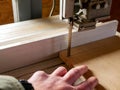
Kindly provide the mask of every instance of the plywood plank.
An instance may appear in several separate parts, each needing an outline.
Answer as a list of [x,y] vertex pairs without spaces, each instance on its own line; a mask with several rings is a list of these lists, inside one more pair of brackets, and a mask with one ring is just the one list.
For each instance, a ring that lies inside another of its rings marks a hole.
[[45,73],[51,73],[57,68],[60,66],[63,66],[67,68],[68,70],[68,68],[62,60],[58,58],[52,58],[54,59],[50,59],[43,61],[30,65],[20,68],[14,69],[13,70],[2,73],[0,74],[4,75],[8,75],[16,77],[18,79],[26,79],[30,78],[30,75],[31,77],[33,73],[37,71],[41,71],[40,70],[47,72]]
[[0,0],[0,25],[5,24],[12,23],[14,21],[13,18],[12,4],[12,1],[10,0]]
[[66,50],[61,52],[60,54],[60,58],[70,67],[76,67],[83,64],[87,65],[89,68],[89,72],[84,76],[87,78],[92,75],[94,75],[98,78],[99,82],[99,84],[96,88],[96,90],[119,90],[120,88],[120,82],[119,84],[120,78],[120,36],[116,35],[117,36],[110,37],[106,39],[101,40],[91,43],[87,43],[89,44],[82,45],[78,47],[72,48],[72,52],[70,57],[67,57],[66,52],[67,52]]
[[[12,24],[0,26],[0,49],[8,48],[14,46],[29,43],[36,41],[50,38],[59,36],[64,35],[68,33],[68,28],[69,26],[67,22],[59,20],[59,16],[55,16],[53,17],[41,19],[38,19],[26,21]],[[97,28],[89,31],[78,32],[75,31],[77,31],[74,27],[73,32],[76,32],[76,33],[72,35],[77,39],[85,37],[83,38],[85,38],[83,42],[89,41],[91,41],[87,39],[92,39],[93,41],[98,39],[101,38],[107,37],[115,34],[117,27],[118,23],[116,20],[112,21],[111,21],[103,23],[97,24]],[[95,39],[94,36],[97,36]],[[93,38],[88,38],[91,37]],[[78,43],[77,41],[76,43]],[[82,35],[79,35],[80,34]],[[88,35],[85,35],[86,34]]]
[[[21,67],[35,63],[52,57],[52,58],[58,56],[58,52],[62,50],[67,48],[67,43],[68,23],[64,22],[65,21],[60,21],[58,16],[56,16],[49,18],[32,20],[28,21],[22,22],[6,25],[0,26],[0,63],[1,69],[0,67],[0,72],[3,72],[20,67]],[[86,43],[97,40],[115,35],[118,23],[117,21],[109,21],[111,22],[102,23],[98,25],[97,24],[97,28],[92,30],[80,32],[76,32],[76,29],[73,29],[73,36],[72,47],[73,47]],[[13,62],[15,63],[10,63]]]

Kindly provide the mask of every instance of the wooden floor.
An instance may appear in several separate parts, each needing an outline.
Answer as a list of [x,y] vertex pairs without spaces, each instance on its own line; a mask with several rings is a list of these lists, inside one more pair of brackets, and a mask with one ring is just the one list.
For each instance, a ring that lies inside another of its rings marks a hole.
[[120,36],[116,36],[118,35],[105,39],[101,40],[91,43],[86,44],[78,47],[72,48],[71,55],[70,57],[65,57],[67,56],[66,53],[67,52],[66,50],[61,52],[60,54],[60,58],[65,62],[66,62],[69,67],[76,67],[83,64],[87,65],[89,68],[89,72],[84,76],[87,78],[91,76],[91,75],[95,75],[99,80],[99,84],[96,90],[120,90]]
[[2,75],[10,75],[16,77],[18,79],[27,79],[36,71],[42,70],[46,72],[46,73],[50,73],[54,71],[54,70],[60,66],[63,66],[67,68],[68,70],[69,68],[67,66],[61,59],[57,58],[52,58],[54,59],[51,59],[39,62],[39,63],[34,64],[24,67],[13,70],[6,72],[2,73]]

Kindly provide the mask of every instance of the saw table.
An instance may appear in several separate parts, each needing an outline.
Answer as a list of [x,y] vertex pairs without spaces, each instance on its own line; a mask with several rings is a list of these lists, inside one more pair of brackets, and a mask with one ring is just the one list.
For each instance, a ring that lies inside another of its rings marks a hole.
[[89,67],[89,71],[90,72],[86,73],[85,78],[87,78],[93,75],[95,75],[98,79],[99,80],[99,84],[96,90],[119,90],[120,88],[120,56],[120,34],[117,34],[117,35],[104,39],[93,42],[86,44],[82,45],[72,48],[71,52],[71,56],[67,57],[67,50],[61,51],[60,53],[60,57],[68,66],[72,68],[72,67],[76,67],[84,64],[88,66]]

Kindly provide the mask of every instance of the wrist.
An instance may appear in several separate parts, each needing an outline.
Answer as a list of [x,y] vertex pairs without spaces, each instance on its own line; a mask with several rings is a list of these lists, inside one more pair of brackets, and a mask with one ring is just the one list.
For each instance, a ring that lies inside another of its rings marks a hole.
[[26,80],[20,80],[19,82],[21,83],[25,90],[34,90],[34,89],[31,83],[30,83]]

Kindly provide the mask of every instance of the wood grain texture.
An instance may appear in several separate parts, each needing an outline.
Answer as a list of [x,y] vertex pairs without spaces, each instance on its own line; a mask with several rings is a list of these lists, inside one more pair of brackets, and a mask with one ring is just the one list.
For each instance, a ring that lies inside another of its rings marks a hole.
[[60,54],[60,58],[70,67],[76,67],[83,64],[87,65],[89,68],[89,72],[84,76],[87,78],[93,75],[94,75],[98,78],[99,82],[99,84],[96,88],[96,90],[119,90],[120,88],[120,82],[119,84],[120,78],[120,64],[119,66],[120,60],[120,36],[116,36],[118,35],[105,39],[101,40],[91,43],[83,45],[78,47],[72,48],[72,53],[70,57],[66,57],[66,51],[62,51]]
[[[47,58],[47,59],[53,57],[58,56],[58,52],[62,50],[67,48],[67,39],[68,27],[68,23],[61,21],[60,21],[58,16],[53,16],[55,17],[40,19],[32,20],[23,22],[15,23],[7,25],[0,26],[0,63],[1,69],[0,67],[0,72],[4,72],[15,68],[21,67],[34,63],[41,61],[42,61]],[[97,24],[97,28],[92,30],[80,32],[76,32],[75,28],[73,31],[73,40],[72,45],[73,47],[76,46],[86,43],[104,38],[109,37],[114,35],[116,31],[118,22],[116,21],[112,21],[110,22],[102,23],[98,25]],[[13,62],[15,63],[11,63],[11,61]]]
[[0,25],[5,24],[12,23],[14,21],[13,18],[12,4],[12,1],[10,0],[0,0]]
[[[63,35],[67,36],[68,30],[68,23],[64,21],[59,20],[59,16],[53,16],[53,17],[41,19],[32,20],[16,23],[0,26],[0,35],[1,33],[0,40],[0,48],[1,50],[6,48],[10,48],[11,47],[16,46],[33,42],[46,39],[55,37],[59,37],[59,36]],[[88,38],[88,37],[92,37],[93,39],[91,40],[98,40],[96,39],[107,37],[115,34],[117,28],[118,22],[116,21],[109,21],[111,22],[99,23],[97,24],[97,28],[95,29],[81,32],[77,32],[77,30],[76,29],[72,29],[74,30],[72,31],[77,33],[73,34],[76,39],[83,38],[83,42],[85,41],[89,41]],[[74,43],[78,43],[80,42],[76,42]],[[82,35],[79,35],[80,34]],[[95,37],[97,38],[94,38]]]
[[50,74],[51,73],[57,68],[60,66],[63,66],[67,68],[68,69],[69,69],[61,59],[57,58],[52,58],[54,59],[50,59],[43,61],[30,65],[20,68],[14,69],[13,70],[2,73],[0,74],[4,75],[8,75],[16,77],[18,79],[26,79],[26,81],[29,77],[30,79],[30,75],[31,77],[33,73],[37,71],[41,71],[39,70],[45,71],[45,72]]
[[[42,17],[48,17],[51,9],[52,7],[52,1],[54,0],[42,0]],[[56,4],[55,9],[53,13],[53,15],[58,15],[59,13],[59,0],[56,0]]]

